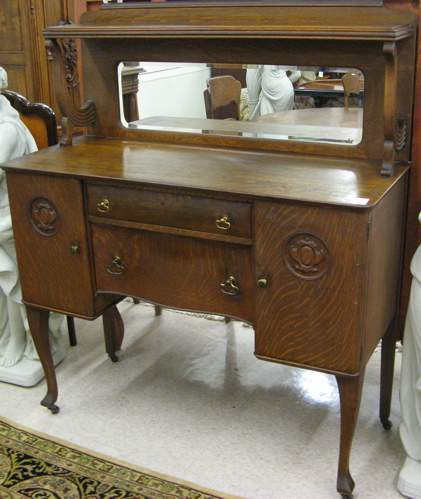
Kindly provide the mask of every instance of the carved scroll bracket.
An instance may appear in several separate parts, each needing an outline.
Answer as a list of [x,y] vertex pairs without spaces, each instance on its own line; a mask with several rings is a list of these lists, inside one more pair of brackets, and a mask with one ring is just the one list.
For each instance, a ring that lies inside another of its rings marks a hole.
[[398,76],[397,57],[397,50],[395,42],[385,42],[383,46],[383,52],[386,58],[385,79],[385,85],[383,109],[384,117],[384,138],[383,161],[381,173],[382,176],[393,176],[394,170],[395,153],[404,147],[406,140],[406,118],[397,118],[397,80]]
[[76,49],[74,40],[68,39],[63,39],[60,45],[57,39],[47,39],[45,45],[52,55],[54,71],[54,77],[56,84],[56,97],[61,112],[63,116],[62,123],[62,127],[63,133],[60,145],[72,145],[72,130],[74,126],[86,127],[95,121],[95,106],[93,101],[88,100],[80,109],[75,102],[75,94],[74,89],[79,85],[79,78],[76,66]]

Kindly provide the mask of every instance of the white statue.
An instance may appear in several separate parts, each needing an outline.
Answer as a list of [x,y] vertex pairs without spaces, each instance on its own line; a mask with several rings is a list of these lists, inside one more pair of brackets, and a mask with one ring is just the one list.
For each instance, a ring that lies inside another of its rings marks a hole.
[[[402,422],[400,426],[400,437],[407,455],[406,459],[398,480],[398,489],[404,495],[413,499],[421,499],[421,245],[415,253],[411,262],[411,272],[413,277],[404,334],[400,392],[400,396],[402,415]],[[421,213],[419,219],[421,223]]]
[[[26,386],[31,386],[37,383],[43,376],[42,369],[30,333],[25,310],[22,300],[10,212],[5,175],[4,171],[0,169],[0,380]],[[10,104],[6,97],[0,94],[0,164],[37,150],[36,142],[27,128],[20,119],[19,114]],[[50,340],[53,350],[56,354],[56,363],[63,358],[64,352],[60,340],[62,333],[60,327],[64,317],[58,314],[50,314]],[[7,87],[7,73],[0,67],[0,78],[1,88]]]
[[251,120],[255,119],[263,115],[293,109],[294,97],[294,90],[293,83],[297,81],[302,73],[295,68],[283,66],[278,66],[258,65],[260,66],[247,68],[246,81],[248,92],[249,114]]

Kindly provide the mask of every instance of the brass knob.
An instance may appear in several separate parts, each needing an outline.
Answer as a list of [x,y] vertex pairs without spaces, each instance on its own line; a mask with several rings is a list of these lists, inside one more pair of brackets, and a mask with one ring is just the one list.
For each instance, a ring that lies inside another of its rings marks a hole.
[[235,278],[231,275],[225,282],[225,283],[220,284],[220,288],[223,293],[231,296],[236,295],[238,294],[240,290],[238,286],[235,285]]
[[70,247],[70,251],[73,255],[74,254],[79,252],[79,247],[76,245],[71,245]]
[[102,201],[97,204],[97,210],[103,213],[107,213],[110,209],[110,205],[108,200],[106,199],[102,199]]
[[230,228],[231,224],[227,216],[221,216],[221,218],[217,220],[216,221],[216,226],[220,229],[224,230],[228,230]]
[[257,281],[258,286],[261,288],[266,288],[268,284],[267,280],[262,278]]

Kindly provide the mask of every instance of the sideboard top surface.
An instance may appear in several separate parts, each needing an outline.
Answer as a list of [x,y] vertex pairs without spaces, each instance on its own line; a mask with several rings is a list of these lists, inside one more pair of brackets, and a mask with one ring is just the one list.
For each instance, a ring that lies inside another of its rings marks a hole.
[[71,147],[54,146],[22,157],[2,165],[5,170],[25,171],[78,178],[90,181],[111,183],[115,182],[152,189],[193,190],[199,195],[212,195],[219,194],[237,197],[279,200],[367,208],[374,206],[406,170],[408,166],[397,166],[394,177],[380,177],[380,161],[287,153],[256,152],[217,148],[207,148],[153,143],[131,140],[87,136],[76,139]]

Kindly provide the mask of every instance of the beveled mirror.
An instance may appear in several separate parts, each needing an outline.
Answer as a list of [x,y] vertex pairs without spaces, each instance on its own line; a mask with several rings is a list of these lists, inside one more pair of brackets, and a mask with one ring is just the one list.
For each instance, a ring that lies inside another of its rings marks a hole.
[[358,144],[362,138],[363,128],[364,74],[355,68],[273,66],[269,65],[145,62],[120,62],[118,72],[121,124],[129,129],[224,135],[272,140],[300,141],[336,144],[351,147]]

